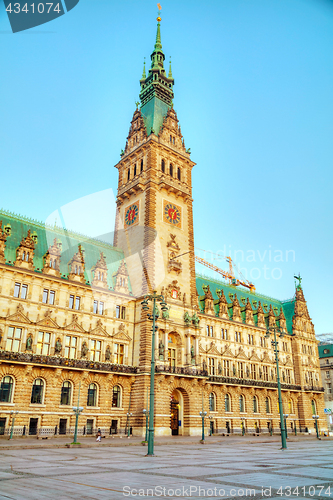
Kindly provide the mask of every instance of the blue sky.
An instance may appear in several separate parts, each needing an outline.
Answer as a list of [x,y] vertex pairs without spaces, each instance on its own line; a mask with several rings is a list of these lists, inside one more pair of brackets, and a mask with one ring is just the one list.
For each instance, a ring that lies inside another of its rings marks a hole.
[[[231,256],[255,284],[259,292],[281,299],[288,299],[294,295],[294,274],[301,272],[305,296],[318,334],[333,330],[330,314],[332,278],[332,228],[333,40],[333,2],[328,0],[230,0],[190,2],[168,0],[162,3],[162,43],[167,59],[172,56],[175,98],[174,103],[185,140],[197,165],[193,170],[195,244],[197,248]],[[2,183],[0,207],[44,221],[65,204],[72,207],[71,227],[85,204],[91,211],[96,203],[96,224],[101,221],[113,230],[112,200],[117,186],[117,172],[114,168],[125,142],[138,95],[144,57],[149,58],[155,40],[157,8],[154,2],[143,1],[81,0],[72,11],[52,22],[21,33],[11,34],[3,3],[0,3],[0,53],[1,63],[0,140]],[[227,263],[198,250],[198,254],[226,269]],[[198,267],[198,271],[209,274],[208,270]],[[78,205],[71,203],[82,198]]]

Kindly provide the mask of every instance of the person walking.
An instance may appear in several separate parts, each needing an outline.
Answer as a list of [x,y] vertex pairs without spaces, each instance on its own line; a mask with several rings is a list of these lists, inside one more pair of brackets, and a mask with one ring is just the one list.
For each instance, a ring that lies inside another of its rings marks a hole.
[[96,437],[96,441],[99,442],[101,441],[101,431],[99,427],[97,433]]

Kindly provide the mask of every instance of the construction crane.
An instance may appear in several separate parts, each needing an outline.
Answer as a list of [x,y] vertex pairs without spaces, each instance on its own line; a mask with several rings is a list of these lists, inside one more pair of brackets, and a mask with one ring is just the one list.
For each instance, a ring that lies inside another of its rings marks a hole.
[[[250,290],[250,292],[255,292],[255,288],[254,284],[246,280],[230,257],[228,256],[225,257],[229,264],[229,272],[224,271],[216,266],[205,260],[195,255],[195,260],[200,263],[222,275],[229,283],[235,286],[244,286]],[[237,271],[241,278],[242,279],[237,279],[234,272],[233,265]]]

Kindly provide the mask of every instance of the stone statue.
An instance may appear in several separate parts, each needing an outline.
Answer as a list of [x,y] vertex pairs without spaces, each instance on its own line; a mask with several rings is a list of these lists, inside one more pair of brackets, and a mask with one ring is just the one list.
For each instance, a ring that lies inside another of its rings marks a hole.
[[28,351],[32,349],[32,337],[30,334],[27,338],[26,343],[26,350]]
[[193,360],[195,357],[194,347],[192,344],[191,349],[191,359]]
[[55,344],[55,354],[60,354],[62,349],[62,344],[59,338],[58,338]]
[[222,373],[222,366],[220,362],[218,365],[218,375],[220,375],[221,377]]
[[233,369],[233,376],[236,376],[236,368],[234,364]]
[[196,314],[195,312],[194,315],[192,317],[192,322],[195,326],[196,327],[197,327],[200,321],[200,320]]
[[81,352],[81,357],[86,357],[88,352],[88,348],[86,343],[85,341],[82,345]]
[[165,347],[162,341],[163,340],[160,340],[158,348],[159,350],[159,358],[160,360],[164,360],[164,349]]
[[207,364],[205,360],[204,360],[202,365],[203,367],[203,371],[207,371]]
[[111,359],[111,351],[109,346],[107,346],[105,353],[105,361],[110,361]]
[[186,311],[184,314],[184,321],[187,327],[190,324],[191,320],[191,318],[188,312]]

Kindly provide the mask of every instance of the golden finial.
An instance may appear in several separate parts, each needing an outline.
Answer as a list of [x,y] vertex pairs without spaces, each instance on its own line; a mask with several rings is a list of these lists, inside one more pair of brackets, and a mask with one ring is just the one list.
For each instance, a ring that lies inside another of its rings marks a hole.
[[160,3],[157,4],[158,10],[158,15],[157,20],[159,23],[162,19],[161,16],[161,12],[162,8],[160,4]]

